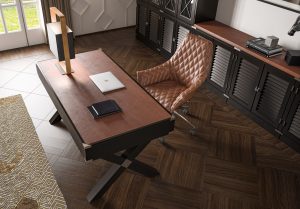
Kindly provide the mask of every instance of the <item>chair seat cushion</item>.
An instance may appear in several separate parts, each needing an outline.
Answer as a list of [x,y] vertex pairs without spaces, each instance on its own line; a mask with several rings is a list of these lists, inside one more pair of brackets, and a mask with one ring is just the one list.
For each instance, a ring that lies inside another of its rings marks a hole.
[[175,81],[164,81],[162,82],[146,86],[145,89],[160,103],[167,109],[172,112],[171,107],[172,105],[174,101],[175,101],[179,94],[183,92],[186,88],[186,87],[182,85]]

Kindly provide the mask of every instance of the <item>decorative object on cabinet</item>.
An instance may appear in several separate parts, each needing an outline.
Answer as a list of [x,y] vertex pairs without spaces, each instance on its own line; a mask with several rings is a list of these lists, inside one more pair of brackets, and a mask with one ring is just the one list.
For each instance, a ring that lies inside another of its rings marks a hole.
[[246,43],[247,47],[254,49],[268,57],[271,57],[276,56],[282,54],[283,48],[279,45],[275,44],[277,45],[271,47],[267,45],[266,46],[266,42],[270,42],[272,41],[267,41],[267,39],[260,38],[257,38],[249,40]]
[[286,61],[288,65],[296,66],[300,66],[300,50],[290,50],[288,51],[287,52],[285,57],[285,61]]
[[[199,36],[189,33],[175,54],[166,62],[160,65],[147,70],[139,71],[137,73],[137,80],[150,94],[168,110],[184,120],[186,122],[192,127],[191,133],[193,134],[196,128],[196,126],[189,121],[184,115],[188,110],[188,104],[189,100],[206,79],[209,73],[211,66],[213,51],[213,43]],[[182,114],[180,111],[182,109]]]
[[[289,65],[300,66],[300,50],[289,50],[286,54],[286,55],[285,59],[288,64]],[[288,33],[290,36],[294,36],[294,34],[299,31],[300,31],[300,16],[298,16],[298,17]]]
[[274,36],[267,36],[265,41],[265,45],[269,47],[273,48],[277,46],[279,41],[279,38]]

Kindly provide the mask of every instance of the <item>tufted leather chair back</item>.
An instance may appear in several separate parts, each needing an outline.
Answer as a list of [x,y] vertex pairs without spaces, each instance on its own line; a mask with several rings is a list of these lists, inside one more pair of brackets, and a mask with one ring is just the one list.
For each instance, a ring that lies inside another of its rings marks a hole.
[[213,46],[212,42],[201,37],[193,34],[189,33],[179,48],[168,62],[170,63],[170,69],[172,69],[172,74],[178,82],[188,87],[192,85],[201,85],[208,75],[210,71],[211,67],[213,52]]
[[194,34],[189,33],[181,45],[177,50],[170,60],[158,66],[146,70],[138,71],[137,76],[138,82],[158,101],[166,108],[172,112],[178,108],[192,97],[194,92],[204,83],[210,71],[212,62],[213,52],[213,46],[212,42]]

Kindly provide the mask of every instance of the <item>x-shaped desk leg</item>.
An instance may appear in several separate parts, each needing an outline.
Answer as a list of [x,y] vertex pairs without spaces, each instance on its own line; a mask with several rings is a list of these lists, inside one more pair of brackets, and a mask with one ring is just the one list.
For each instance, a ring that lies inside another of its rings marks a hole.
[[128,168],[129,169],[142,174],[148,177],[153,177],[159,175],[159,172],[154,168],[135,159],[136,156],[149,144],[151,140],[144,143],[134,147],[126,150],[121,156],[113,155],[108,155],[110,156],[105,155],[101,157],[102,159],[115,163],[107,172],[97,183],[87,196],[87,200],[90,202],[94,200],[97,197],[99,197],[103,195],[120,175],[121,175],[123,171]]

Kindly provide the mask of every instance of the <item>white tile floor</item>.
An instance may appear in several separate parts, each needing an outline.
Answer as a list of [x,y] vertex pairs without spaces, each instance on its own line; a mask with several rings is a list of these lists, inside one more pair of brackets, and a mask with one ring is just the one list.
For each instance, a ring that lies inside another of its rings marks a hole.
[[[55,112],[55,108],[53,104],[41,82],[37,75],[36,70],[36,62],[54,57],[50,54],[43,54],[43,55],[24,58],[22,59],[12,60],[4,62],[0,62],[0,98],[6,97],[19,94],[23,96],[24,101],[28,111],[38,132],[39,127],[43,123],[43,128],[53,113]],[[53,133],[61,133],[57,134],[57,138],[65,137],[67,133],[64,129],[65,133],[57,131]],[[40,132],[47,132],[44,127]],[[45,139],[45,134],[43,136]]]

